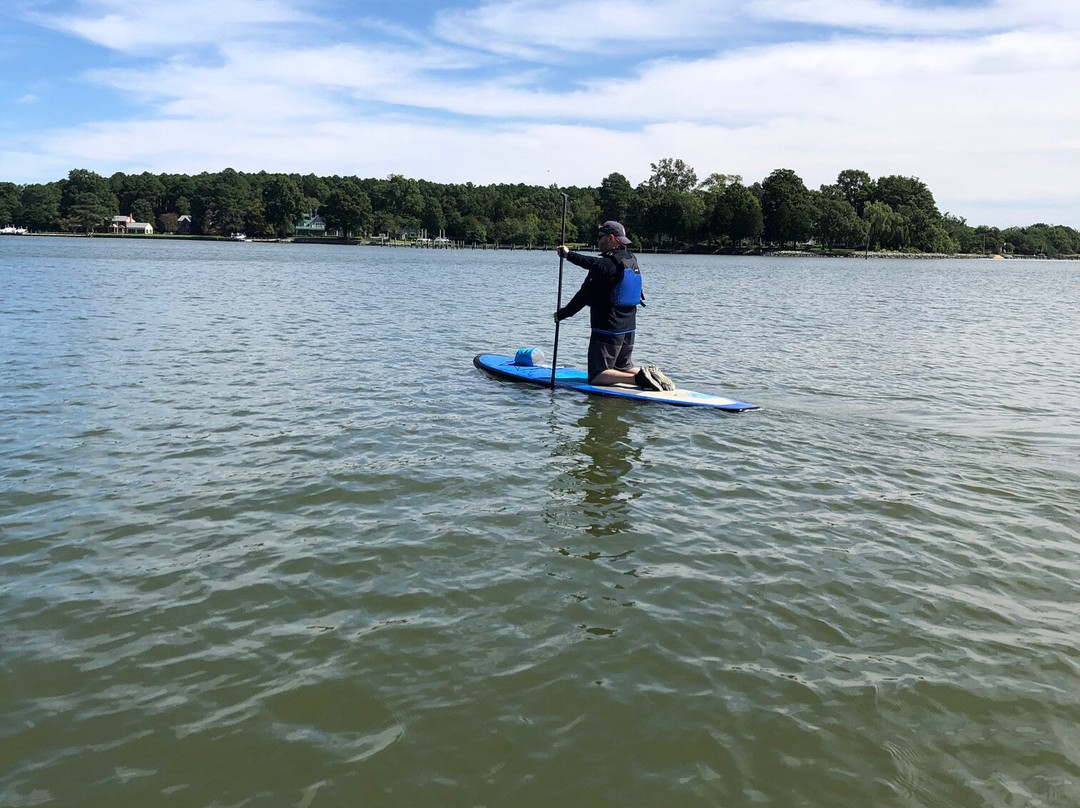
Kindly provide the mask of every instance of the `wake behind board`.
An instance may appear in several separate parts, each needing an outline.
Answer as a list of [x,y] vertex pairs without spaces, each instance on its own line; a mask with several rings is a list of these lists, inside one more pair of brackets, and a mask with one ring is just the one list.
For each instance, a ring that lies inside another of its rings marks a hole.
[[[735,412],[758,409],[757,405],[711,394],[682,389],[670,391],[658,391],[644,390],[632,385],[599,386],[588,384],[586,370],[559,366],[555,373],[555,387],[571,389],[589,394],[680,406],[709,408]],[[546,387],[551,385],[551,365],[517,364],[515,357],[495,354],[479,354],[473,360],[475,366],[499,378]]]

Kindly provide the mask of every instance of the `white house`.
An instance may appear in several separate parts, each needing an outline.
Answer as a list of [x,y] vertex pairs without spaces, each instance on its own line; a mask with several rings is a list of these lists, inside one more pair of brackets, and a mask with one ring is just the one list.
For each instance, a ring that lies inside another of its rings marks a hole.
[[111,221],[110,228],[114,233],[124,233],[148,235],[154,233],[152,225],[148,223],[136,222],[130,214],[126,216],[114,216]]

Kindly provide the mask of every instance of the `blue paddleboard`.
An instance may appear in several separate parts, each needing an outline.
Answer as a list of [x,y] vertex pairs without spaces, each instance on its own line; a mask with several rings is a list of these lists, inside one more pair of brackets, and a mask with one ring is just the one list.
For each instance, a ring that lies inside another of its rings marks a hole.
[[[681,406],[711,408],[734,412],[758,409],[757,405],[711,394],[682,389],[670,391],[658,391],[644,390],[632,385],[621,385],[602,386],[588,384],[586,370],[559,366],[555,373],[555,386],[589,394],[622,398]],[[474,359],[475,366],[499,378],[549,387],[551,382],[551,365],[531,365],[531,351],[524,350],[518,352],[518,357],[493,354],[479,354]]]

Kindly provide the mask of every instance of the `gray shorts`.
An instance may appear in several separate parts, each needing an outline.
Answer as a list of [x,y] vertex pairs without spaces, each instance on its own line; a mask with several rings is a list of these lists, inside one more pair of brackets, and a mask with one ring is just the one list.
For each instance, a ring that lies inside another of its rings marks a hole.
[[633,366],[631,357],[634,345],[634,333],[614,334],[603,334],[594,332],[591,336],[588,352],[588,375],[590,382],[604,371],[610,369],[628,372]]

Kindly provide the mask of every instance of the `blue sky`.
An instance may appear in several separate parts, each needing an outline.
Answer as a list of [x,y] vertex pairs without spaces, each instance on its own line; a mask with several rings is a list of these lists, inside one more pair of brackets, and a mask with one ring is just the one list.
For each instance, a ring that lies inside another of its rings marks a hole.
[[940,208],[978,224],[1005,226],[1043,222],[1080,227],[1080,3],[1072,0],[501,0],[450,3],[371,0],[195,0],[168,4],[93,0],[5,0],[0,40],[0,180],[25,183],[57,180],[76,167],[103,173],[260,171],[384,177],[392,173],[442,182],[596,185],[613,171],[638,184],[661,157],[683,158],[703,179],[711,173],[739,174],[750,184],[778,168],[792,168],[814,189],[848,168],[919,177],[931,188]]

